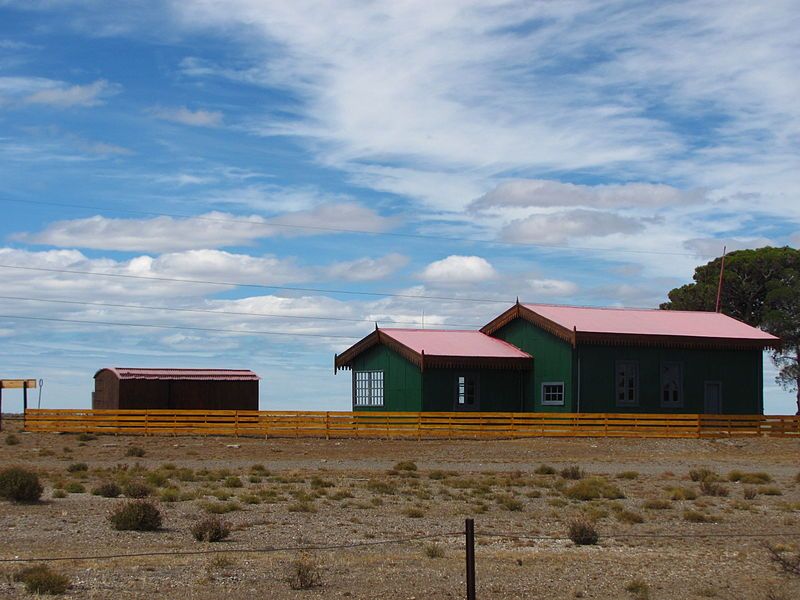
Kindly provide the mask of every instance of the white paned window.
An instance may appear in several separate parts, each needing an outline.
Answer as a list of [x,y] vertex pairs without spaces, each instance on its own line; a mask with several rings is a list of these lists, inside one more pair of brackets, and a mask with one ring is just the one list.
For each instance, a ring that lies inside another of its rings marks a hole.
[[542,385],[542,390],[541,401],[542,405],[557,405],[564,406],[564,382],[544,382]]
[[639,382],[638,363],[633,361],[617,361],[615,375],[616,386],[615,390],[617,406],[639,406]]
[[683,407],[683,368],[681,363],[673,362],[666,362],[661,364],[661,407]]
[[469,408],[475,406],[477,397],[477,382],[475,377],[470,375],[461,375],[457,377],[456,401],[459,408]]
[[354,406],[384,406],[384,380],[383,371],[356,371],[354,375]]

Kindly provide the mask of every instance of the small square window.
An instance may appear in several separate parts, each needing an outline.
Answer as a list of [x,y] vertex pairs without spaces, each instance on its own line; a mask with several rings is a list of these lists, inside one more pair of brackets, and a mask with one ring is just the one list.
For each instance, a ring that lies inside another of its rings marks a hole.
[[542,385],[542,390],[541,401],[542,405],[555,405],[564,406],[564,382],[544,382]]

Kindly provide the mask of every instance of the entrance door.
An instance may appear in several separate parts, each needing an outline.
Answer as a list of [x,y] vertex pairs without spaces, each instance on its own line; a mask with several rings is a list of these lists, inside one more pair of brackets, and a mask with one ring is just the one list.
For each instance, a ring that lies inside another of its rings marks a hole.
[[706,381],[704,385],[704,413],[709,414],[718,414],[722,413],[721,382],[713,381]]
[[477,374],[464,373],[460,374],[455,377],[455,410],[464,411],[475,411],[479,410],[479,399],[478,378]]

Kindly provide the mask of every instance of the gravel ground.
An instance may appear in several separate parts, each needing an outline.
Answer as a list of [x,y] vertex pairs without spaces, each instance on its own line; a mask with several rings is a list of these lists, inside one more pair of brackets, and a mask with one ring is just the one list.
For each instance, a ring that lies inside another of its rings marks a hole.
[[[489,441],[276,440],[221,438],[104,436],[82,442],[74,435],[16,433],[20,444],[6,445],[6,431],[19,425],[6,422],[0,438],[0,466],[21,465],[38,471],[46,488],[41,502],[32,506],[0,502],[0,558],[124,554],[156,551],[166,555],[95,560],[91,558],[50,563],[52,568],[69,576],[73,585],[65,596],[75,598],[335,598],[460,598],[464,596],[464,536],[445,536],[462,530],[465,517],[475,517],[477,536],[478,598],[800,599],[800,577],[783,574],[769,559],[763,540],[740,534],[775,533],[771,540],[790,551],[800,544],[800,439],[704,440],[544,439]],[[88,493],[98,482],[149,479],[156,484],[154,498],[164,514],[164,529],[151,533],[115,531],[106,518],[125,498],[104,498]],[[287,581],[299,556],[297,552],[245,553],[238,549],[363,543],[442,533],[436,542],[436,558],[429,540],[316,551],[305,557],[318,571],[320,584],[308,590],[293,590]],[[591,476],[603,476],[626,497],[582,502],[566,498],[563,492],[575,482],[533,472],[543,462],[558,469],[577,464]],[[681,487],[699,493],[699,484],[688,479],[689,470],[703,467],[716,471],[724,480],[731,470],[768,473],[773,481],[762,486],[723,481],[728,497],[699,496],[694,500],[672,500],[668,488]],[[188,529],[212,506],[234,502],[239,508],[222,516],[233,528],[228,540],[215,544],[197,543]],[[519,539],[520,535],[564,538],[568,522],[578,515],[594,520],[601,539],[597,546],[577,546],[567,539]],[[19,563],[1,563],[0,598],[29,598],[22,585],[11,581]],[[54,491],[81,482],[88,492],[53,498]],[[656,498],[668,501],[665,510],[645,509],[644,502]],[[414,461],[417,471],[390,471],[398,461]],[[686,510],[705,515],[707,522],[690,522],[683,518]],[[228,487],[224,478],[238,475],[244,486]],[[130,446],[142,447],[144,457],[126,457]],[[218,550],[216,554],[180,555],[177,551]],[[742,494],[749,486],[761,493],[747,501]],[[88,471],[68,472],[67,467],[86,462]],[[635,479],[618,478],[625,471],[636,471]],[[684,537],[702,534],[730,534],[726,537]]]

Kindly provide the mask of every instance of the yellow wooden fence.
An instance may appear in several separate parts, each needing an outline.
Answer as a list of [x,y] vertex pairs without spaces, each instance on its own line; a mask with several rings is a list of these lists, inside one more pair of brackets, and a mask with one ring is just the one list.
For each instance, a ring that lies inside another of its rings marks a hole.
[[664,414],[535,413],[371,412],[255,411],[140,410],[30,409],[25,414],[24,429],[30,432],[52,432],[160,435],[214,435],[284,437],[419,439],[500,439],[534,437],[615,437],[648,438],[785,437],[800,438],[800,416]]

